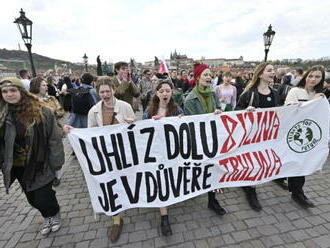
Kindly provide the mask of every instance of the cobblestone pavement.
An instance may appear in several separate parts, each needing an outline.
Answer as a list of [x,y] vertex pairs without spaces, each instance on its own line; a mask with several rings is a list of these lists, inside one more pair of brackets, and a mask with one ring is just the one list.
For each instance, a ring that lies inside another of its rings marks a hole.
[[[104,215],[98,215],[96,220],[89,199],[87,187],[81,170],[76,160],[72,157],[67,156],[67,162],[65,166],[61,184],[56,190],[61,209],[63,224],[62,228],[56,233],[52,233],[47,237],[43,237],[37,232],[43,220],[38,212],[29,206],[17,182],[11,187],[9,196],[5,194],[1,175],[0,192],[0,248],[44,247],[75,247],[79,248],[126,247],[138,248],[157,247],[204,247],[244,247],[248,248],[265,247],[330,247],[330,177],[329,158],[322,173],[319,172],[307,177],[305,188],[306,195],[318,206],[308,210],[302,209],[291,200],[289,192],[283,190],[273,182],[257,186],[257,191],[263,210],[258,213],[250,209],[241,189],[237,188],[226,189],[223,195],[218,193],[217,197],[228,212],[225,216],[219,217],[207,209],[207,194],[175,205],[169,211],[173,235],[169,237],[164,237],[159,234],[160,217],[158,209],[134,209],[126,211],[123,215],[124,219],[123,233],[118,241],[113,244],[108,240],[107,231],[111,224],[111,218]],[[66,140],[67,154],[71,152]]]

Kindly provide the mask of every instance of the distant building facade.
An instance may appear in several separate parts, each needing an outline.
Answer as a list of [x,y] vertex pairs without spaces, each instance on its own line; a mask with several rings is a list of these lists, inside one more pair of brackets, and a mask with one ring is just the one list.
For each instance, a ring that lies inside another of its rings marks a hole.
[[[165,61],[169,69],[173,70],[192,69],[195,62],[200,62],[207,65],[213,70],[217,70],[225,68],[230,68],[234,67],[235,68],[243,67],[247,64],[246,63],[243,58],[243,55],[238,58],[231,59],[221,58],[213,58],[207,59],[204,57],[198,60],[195,60],[191,58],[184,54],[183,55],[174,50],[175,51],[170,53],[170,59],[166,59]],[[148,61],[144,63],[144,68],[154,69],[158,69],[154,67],[154,61]]]
[[240,66],[244,65],[244,61],[242,56],[241,56],[237,59],[232,59],[220,58],[210,59],[206,59],[202,57],[201,62],[213,68],[224,67]]

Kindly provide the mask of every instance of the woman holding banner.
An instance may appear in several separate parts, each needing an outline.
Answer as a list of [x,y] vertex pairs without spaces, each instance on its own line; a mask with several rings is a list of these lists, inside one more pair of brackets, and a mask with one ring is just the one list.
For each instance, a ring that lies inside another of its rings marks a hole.
[[[171,82],[164,80],[166,81],[162,81],[156,86],[155,93],[150,101],[146,111],[143,116],[143,119],[151,119],[158,120],[163,117],[177,116],[181,116],[184,114],[182,109],[175,103],[173,97],[172,98],[173,92],[173,85]],[[162,207],[164,208],[160,208],[161,220],[161,231],[164,236],[172,235],[172,232],[168,218],[168,211],[166,207]]]
[[[256,68],[254,72],[253,77],[249,84],[246,87],[239,99],[235,110],[241,110],[245,109],[248,111],[253,111],[257,108],[267,108],[279,106],[279,96],[276,91],[272,89],[269,85],[273,80],[275,74],[273,65],[269,63],[260,63]],[[259,202],[256,192],[256,188],[251,186],[246,186],[242,188],[246,194],[246,197],[251,208],[256,211],[261,211],[262,207]]]
[[[196,115],[200,114],[213,113],[217,114],[221,113],[220,104],[218,98],[215,94],[210,87],[212,80],[212,75],[210,70],[208,66],[204,64],[200,64],[196,63],[194,67],[194,78],[196,82],[195,86],[185,99],[184,107],[184,111],[186,115]],[[221,206],[215,197],[215,192],[211,191],[213,192],[208,192],[208,208],[214,211],[217,215],[222,215],[226,214],[226,210]]]
[[[91,108],[88,114],[88,127],[95,127],[125,123],[131,123],[135,121],[135,115],[133,110],[130,104],[123,101],[119,100],[114,97],[115,86],[111,81],[110,77],[106,76],[102,76],[97,78],[96,85],[96,90],[101,99],[98,103]],[[122,230],[123,220],[118,214],[113,217],[113,224],[111,228],[110,236],[110,240],[113,242],[117,241],[120,235]]]
[[[325,95],[322,93],[325,76],[325,71],[323,66],[314,66],[306,71],[302,78],[297,85],[289,91],[285,101],[285,105],[296,104],[303,101],[308,101]],[[303,188],[305,181],[305,176],[301,176],[299,177],[288,177],[288,184],[289,190],[292,194],[292,199],[301,206],[305,208],[311,208],[316,206],[308,199],[304,193]]]

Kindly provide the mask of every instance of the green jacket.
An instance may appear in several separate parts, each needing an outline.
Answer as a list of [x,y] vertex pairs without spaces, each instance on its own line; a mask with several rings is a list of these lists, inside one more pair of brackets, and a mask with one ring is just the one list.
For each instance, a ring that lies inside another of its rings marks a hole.
[[115,77],[114,76],[113,82],[115,86],[115,97],[120,100],[122,100],[128,103],[133,107],[133,97],[137,97],[141,94],[140,93],[138,86],[135,83],[131,82],[125,82],[119,83],[118,79]]
[[[55,171],[60,169],[64,163],[64,152],[62,140],[62,130],[58,126],[54,115],[51,110],[47,108],[43,108],[42,111],[43,116],[44,134],[48,146],[44,148],[46,151],[46,164],[43,171],[38,173],[31,185],[26,185],[26,191],[29,192],[40,188],[48,184],[54,180],[55,176]],[[7,194],[11,183],[11,172],[13,165],[13,160],[14,146],[16,135],[16,128],[12,117],[9,113],[4,121],[5,129],[4,136],[0,138],[1,139],[0,146],[0,168],[2,172],[5,187]],[[32,124],[27,129],[29,140],[29,149],[27,157],[27,161],[29,161],[31,156],[31,151],[34,134],[34,129]]]
[[[205,114],[204,110],[200,101],[196,93],[192,90],[188,95],[185,100],[184,105],[184,111],[185,115],[194,115]],[[219,101],[214,92],[212,92],[213,102],[214,100],[215,105],[215,109],[219,109],[220,111],[221,107]]]

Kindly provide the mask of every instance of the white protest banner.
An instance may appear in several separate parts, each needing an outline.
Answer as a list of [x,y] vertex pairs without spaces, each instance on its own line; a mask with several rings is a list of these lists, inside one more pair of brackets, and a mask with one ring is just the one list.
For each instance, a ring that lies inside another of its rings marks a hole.
[[218,188],[243,186],[264,183],[278,178],[307,175],[321,169],[328,156],[329,126],[330,115],[328,102],[325,98],[321,98],[301,104],[276,108],[258,109],[254,112],[239,111],[223,113],[219,115],[209,114],[192,116],[163,118],[159,120],[150,120],[138,121],[131,125],[125,124],[85,129],[75,129],[70,132],[69,139],[83,171],[88,187],[94,212],[113,215],[130,208],[141,207],[163,207],[177,203]]

